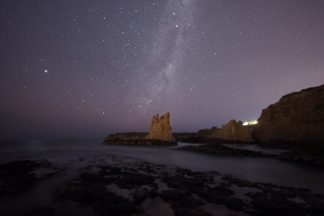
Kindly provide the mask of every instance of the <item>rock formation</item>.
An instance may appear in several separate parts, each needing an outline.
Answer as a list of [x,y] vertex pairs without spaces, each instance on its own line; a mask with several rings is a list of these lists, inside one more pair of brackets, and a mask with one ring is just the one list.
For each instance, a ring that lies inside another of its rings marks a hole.
[[157,114],[152,117],[150,130],[148,135],[144,139],[157,140],[169,141],[174,142],[175,140],[175,138],[173,137],[172,130],[170,124],[170,113],[168,112],[163,115],[164,116],[159,117],[159,115]]
[[210,135],[211,138],[215,138],[225,140],[235,141],[244,142],[253,142],[252,133],[253,126],[243,126],[242,122],[240,121],[238,122],[234,120],[230,120],[227,124],[223,125],[222,128],[218,129]]
[[284,96],[276,103],[263,110],[253,134],[257,141],[264,142],[278,141],[306,143],[324,143],[324,85],[321,86],[305,89],[301,91],[289,94]]
[[135,132],[121,133],[111,134],[104,140],[104,144],[121,145],[145,145],[149,146],[158,145],[164,146],[165,145],[177,145],[177,142],[172,133],[170,123],[170,115],[171,114],[167,113],[160,117],[158,115],[154,115],[152,119],[151,126],[149,134],[142,132]]

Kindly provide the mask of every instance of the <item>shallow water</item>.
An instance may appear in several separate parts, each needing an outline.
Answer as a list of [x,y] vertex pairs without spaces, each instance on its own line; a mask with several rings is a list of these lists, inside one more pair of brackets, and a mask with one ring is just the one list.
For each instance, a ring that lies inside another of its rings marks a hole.
[[[294,163],[265,158],[231,157],[224,157],[174,150],[173,147],[148,147],[108,145],[101,145],[102,140],[33,140],[29,141],[9,142],[1,142],[0,159],[1,163],[14,160],[31,159],[47,159],[56,165],[72,167],[78,167],[78,165],[90,163],[97,158],[107,155],[113,155],[129,157],[158,164],[163,164],[182,167],[194,170],[207,171],[217,171],[224,174],[228,174],[256,182],[265,182],[285,186],[301,187],[308,188],[317,193],[324,193],[324,171],[320,169]],[[188,145],[184,143],[179,143],[179,146]]]

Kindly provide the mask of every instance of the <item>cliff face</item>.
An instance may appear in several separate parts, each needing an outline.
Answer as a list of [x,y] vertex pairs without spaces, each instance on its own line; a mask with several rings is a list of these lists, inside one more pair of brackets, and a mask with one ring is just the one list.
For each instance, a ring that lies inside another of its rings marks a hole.
[[252,126],[243,126],[242,122],[238,122],[234,120],[231,120],[221,128],[219,129],[218,129],[210,135],[211,138],[215,138],[219,139],[235,141],[246,142],[252,142],[254,141],[251,135],[252,133]]
[[148,139],[155,140],[174,141],[175,141],[175,138],[173,137],[172,130],[170,124],[170,116],[169,111],[162,116],[160,118],[158,114],[157,114],[153,116],[149,133],[145,138]]
[[321,86],[305,89],[299,92],[289,94],[283,97],[276,103],[263,110],[253,134],[257,141],[265,142],[274,141],[305,142],[324,143],[324,85]]

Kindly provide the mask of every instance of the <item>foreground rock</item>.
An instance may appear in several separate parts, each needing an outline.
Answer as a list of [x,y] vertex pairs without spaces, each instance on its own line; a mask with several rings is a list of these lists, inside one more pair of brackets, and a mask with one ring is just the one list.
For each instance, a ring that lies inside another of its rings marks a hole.
[[283,96],[277,103],[271,105],[267,108],[263,110],[258,122],[258,126],[254,129],[254,137],[260,142],[288,142],[293,145],[297,143],[317,143],[324,144],[324,85],[321,86],[310,88]]
[[0,164],[0,199],[3,198],[16,195],[29,190],[38,182],[47,178],[58,172],[58,169],[51,165],[48,161],[44,160],[23,160],[21,161],[15,161],[4,164]]
[[314,144],[312,145],[300,146],[289,152],[285,152],[280,154],[278,158],[278,159],[283,160],[299,162],[305,163],[320,167],[324,167],[324,146],[323,146],[319,144]]
[[[80,176],[70,182],[56,197],[56,203],[72,200],[77,203],[83,208],[92,208],[95,215],[155,215],[154,212],[158,212],[163,215],[218,215],[218,213],[228,215],[324,215],[324,199],[322,195],[313,194],[307,189],[284,187],[263,183],[252,182],[226,175],[222,175],[216,172],[197,172],[189,170],[137,161],[130,161],[126,163],[119,163],[115,165],[105,164],[89,166],[83,170]],[[214,210],[221,207],[222,213]]]
[[[48,216],[63,215],[95,215],[99,216],[114,215],[207,215],[231,215],[235,216],[250,215],[275,215],[294,216],[298,215],[319,216],[324,214],[324,195],[314,194],[310,190],[301,188],[284,187],[266,183],[253,182],[227,175],[223,175],[215,171],[205,172],[194,171],[177,167],[149,163],[134,159],[114,156],[104,156],[96,159],[79,170],[80,172],[58,185],[55,191],[42,190],[34,195],[43,197],[44,193],[50,193],[51,199],[40,199],[29,206],[25,206],[25,216],[44,215]],[[44,161],[30,161],[18,161],[1,165],[1,171],[11,177],[18,177],[20,172],[24,176],[40,167],[53,167]],[[16,202],[11,195],[5,197],[1,194],[5,200],[12,199],[12,208],[16,208],[16,204],[32,197],[19,194],[15,194]],[[43,186],[54,183],[50,179],[41,182]],[[1,208],[0,215],[23,215],[4,212]],[[41,183],[34,180],[33,184]],[[20,182],[26,182],[23,177]],[[26,193],[26,189],[19,192]]]
[[155,145],[176,145],[177,142],[172,133],[172,130],[170,124],[170,114],[167,112],[161,117],[157,114],[152,117],[151,125],[149,133],[136,132],[130,133],[125,133],[111,134],[105,139],[104,144],[110,144],[133,145],[150,145],[148,146]]

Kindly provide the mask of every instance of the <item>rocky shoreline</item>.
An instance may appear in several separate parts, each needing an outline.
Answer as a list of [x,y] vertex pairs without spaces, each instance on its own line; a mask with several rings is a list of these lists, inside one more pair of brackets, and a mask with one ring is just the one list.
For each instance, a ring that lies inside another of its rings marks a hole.
[[[174,132],[173,135],[175,139],[174,141],[168,141],[164,142],[167,144],[171,143],[171,145],[175,145],[177,142],[181,142],[199,144],[230,144],[234,143],[247,144],[254,144],[254,142],[247,141],[243,141],[237,140],[239,141],[226,140],[217,138],[213,138],[200,135],[199,133],[193,132]],[[149,134],[146,132],[126,132],[122,133],[114,133],[107,136],[103,142],[103,144],[112,144],[116,145],[121,144],[133,145],[131,144],[140,145],[154,145],[154,143],[160,143],[157,141],[166,141],[164,140],[160,140],[156,139],[154,140],[155,142],[149,142],[149,140],[144,138]]]
[[[196,133],[173,133],[176,141],[152,140],[144,139],[147,133],[143,132],[130,132],[128,133],[123,133],[111,134],[104,140],[103,144],[116,145],[146,146],[176,146],[178,142],[184,142],[196,144],[202,144],[200,145],[192,145],[176,148],[178,150],[182,150],[213,155],[225,156],[254,157],[277,158],[275,159],[299,163],[324,168],[324,151],[322,145],[302,143],[295,144],[280,141],[257,144],[249,142],[224,140],[216,138],[212,138],[201,136]],[[268,148],[285,149],[288,151],[277,155],[265,154],[259,151],[240,149],[234,149],[221,144],[233,144],[233,143],[237,144],[256,145],[261,148],[267,149]]]
[[195,145],[190,145],[182,147],[177,148],[177,150],[194,151],[192,152],[204,153],[213,155],[226,156],[230,156],[249,157],[260,157],[275,158],[275,155],[267,154],[265,154],[259,151],[255,151],[244,149],[237,149],[224,146],[220,144],[206,144],[202,145],[198,145],[194,146]]
[[285,149],[288,151],[278,154],[279,155],[261,153],[261,151],[257,151],[244,149],[237,149],[224,146],[220,144],[204,144],[202,145],[191,145],[177,148],[177,150],[191,151],[194,152],[213,155],[218,156],[222,156],[245,157],[257,157],[272,158],[291,162],[301,164],[307,165],[313,167],[324,168],[324,152],[323,148],[319,147],[314,147],[314,146],[310,149],[303,147],[303,150],[297,149]]
[[283,153],[279,155],[278,159],[282,160],[298,162],[299,163],[311,164],[311,165],[324,168],[324,148],[322,145],[314,144],[310,145],[304,144],[288,152]]
[[[77,204],[78,211],[88,211],[88,215],[181,215],[288,215],[324,215],[324,195],[316,194],[307,189],[300,188],[284,187],[266,183],[252,182],[228,175],[224,175],[214,171],[208,172],[199,172],[172,166],[160,165],[127,158],[115,157],[109,157],[105,159],[99,159],[94,163],[81,169],[78,175],[57,189],[53,195],[53,202],[32,206],[23,215],[40,215],[55,216],[62,204],[72,202]],[[0,165],[3,173],[14,173],[25,169],[27,163],[30,167],[41,166],[38,161],[24,160]],[[48,162],[43,161],[46,167],[55,167]],[[2,200],[10,195],[2,194]],[[2,183],[0,187],[3,192],[5,186]],[[33,186],[28,184],[28,190],[32,190]],[[38,179],[33,179],[34,184],[38,183]],[[1,174],[1,182],[6,178]],[[58,174],[54,172],[49,178]],[[34,167],[26,170],[33,171]],[[11,197],[18,194],[11,194]]]

